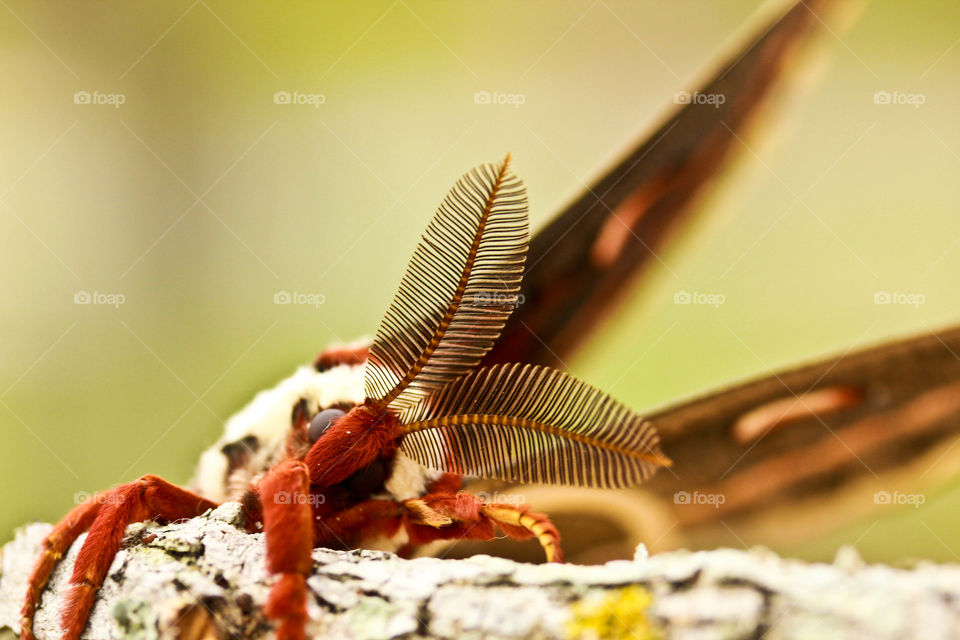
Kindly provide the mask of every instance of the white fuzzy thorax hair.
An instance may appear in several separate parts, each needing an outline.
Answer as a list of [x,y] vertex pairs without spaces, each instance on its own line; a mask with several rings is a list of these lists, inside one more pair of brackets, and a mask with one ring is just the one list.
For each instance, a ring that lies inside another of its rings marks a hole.
[[[224,435],[202,455],[191,484],[192,488],[209,499],[220,502],[237,499],[271,467],[284,459],[287,439],[292,427],[291,415],[294,407],[301,399],[306,400],[311,414],[333,406],[362,404],[364,397],[363,365],[342,365],[320,372],[310,365],[299,367],[293,374],[272,388],[259,392],[249,404],[227,421]],[[431,479],[440,475],[424,468],[398,451],[391,475],[386,484],[387,493],[395,499],[404,499],[422,495]],[[227,452],[242,448],[244,462],[231,471]]]

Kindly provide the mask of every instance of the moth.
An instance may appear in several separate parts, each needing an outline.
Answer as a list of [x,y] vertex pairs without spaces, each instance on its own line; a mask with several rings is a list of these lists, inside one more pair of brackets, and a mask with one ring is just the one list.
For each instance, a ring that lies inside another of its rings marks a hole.
[[[481,166],[464,175],[445,198],[420,241],[394,298],[369,349],[325,351],[312,369],[272,394],[294,390],[283,451],[273,448],[260,458],[235,451],[235,469],[225,469],[228,477],[242,467],[248,484],[237,497],[246,505],[249,529],[264,530],[268,571],[276,576],[265,611],[281,640],[305,637],[307,580],[312,570],[311,550],[317,546],[350,548],[388,541],[402,552],[433,540],[454,538],[491,539],[500,531],[513,539],[537,538],[548,561],[562,561],[559,534],[547,516],[517,505],[492,502],[459,490],[464,474],[505,480],[609,488],[637,485],[669,461],[661,452],[653,425],[603,392],[554,368],[516,364],[478,365],[492,347],[517,302],[529,239],[525,188],[509,168],[509,157],[499,164]],[[94,600],[129,524],[146,519],[176,520],[196,516],[216,505],[209,490],[198,494],[151,475],[96,496],[73,509],[44,540],[42,556],[33,570],[23,610],[23,638],[31,637],[34,608],[56,562],[83,531],[90,530],[76,561],[62,624],[65,638],[79,638]],[[262,443],[248,432],[245,453],[258,451]],[[276,396],[262,401],[276,407]]]
[[[228,499],[243,502],[250,532],[265,531],[268,568],[277,578],[265,610],[281,638],[304,637],[306,587],[313,546],[394,548],[404,555],[435,539],[493,539],[498,529],[511,539],[536,539],[548,560],[562,560],[558,530],[547,516],[513,504],[489,503],[460,490],[463,476],[592,487],[634,487],[674,459],[673,474],[660,473],[646,486],[684,530],[706,530],[720,518],[671,499],[677,492],[707,487],[722,480],[722,465],[740,457],[749,462],[728,479],[748,487],[765,478],[763,462],[790,463],[795,475],[743,494],[723,515],[764,518],[773,499],[801,489],[818,495],[848,476],[849,460],[797,468],[792,462],[817,462],[818,423],[841,419],[872,436],[871,451],[884,454],[891,441],[914,443],[911,453],[926,452],[955,425],[904,427],[901,440],[877,438],[891,421],[917,425],[911,406],[939,406],[960,371],[929,339],[844,357],[849,366],[817,365],[655,412],[650,421],[588,385],[552,368],[611,310],[646,262],[690,216],[694,197],[725,164],[747,123],[759,110],[797,48],[815,31],[830,1],[808,0],[779,13],[733,54],[697,92],[725,96],[723,104],[689,101],[528,242],[526,193],[506,161],[473,169],[456,184],[426,230],[374,341],[330,348],[229,419],[224,436],[203,455],[189,490],[152,475],[91,497],[53,528],[31,575],[22,613],[21,638],[32,638],[32,623],[45,586],[58,561],[83,532],[90,532],[77,558],[63,624],[66,638],[78,638],[128,523],[150,519],[173,520],[195,516]],[[901,375],[905,360],[929,376]],[[629,517],[646,518],[644,509],[634,508]],[[782,402],[796,394],[800,408]],[[886,423],[869,423],[878,414]]]

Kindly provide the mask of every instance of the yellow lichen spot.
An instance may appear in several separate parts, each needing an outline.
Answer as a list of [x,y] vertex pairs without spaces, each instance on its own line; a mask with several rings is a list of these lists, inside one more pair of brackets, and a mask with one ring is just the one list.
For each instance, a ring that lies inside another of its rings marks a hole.
[[567,637],[573,639],[654,640],[661,638],[659,631],[648,618],[647,611],[652,601],[652,595],[644,588],[637,586],[631,586],[611,591],[605,594],[582,599],[572,606],[566,629]]

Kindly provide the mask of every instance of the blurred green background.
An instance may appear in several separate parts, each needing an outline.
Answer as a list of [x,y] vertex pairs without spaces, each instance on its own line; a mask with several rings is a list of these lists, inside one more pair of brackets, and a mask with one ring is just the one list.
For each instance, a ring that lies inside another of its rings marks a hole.
[[[673,92],[688,86],[761,6],[755,1],[449,3],[445,2],[291,3],[276,5],[200,0],[162,3],[9,2],[0,7],[0,66],[4,83],[0,119],[0,331],[4,337],[0,365],[0,542],[26,521],[58,519],[76,496],[151,473],[184,482],[229,415],[329,342],[373,334],[424,224],[450,185],[467,168],[511,153],[529,191],[533,226],[537,227],[672,107]],[[775,127],[765,131],[701,203],[710,213],[666,253],[624,310],[569,368],[640,409],[818,355],[960,321],[955,275],[960,271],[960,128],[956,123],[960,100],[960,4],[947,0],[905,3],[873,2],[848,32],[822,33],[817,79],[778,105]],[[838,544],[855,541],[869,559],[926,556],[953,561],[960,544],[960,485],[930,496],[922,509],[894,510],[788,552],[829,558]],[[673,305],[677,290],[724,294],[721,308]],[[877,306],[872,295],[881,290],[924,295],[924,304]],[[522,106],[474,104],[473,94],[481,90],[523,95]],[[273,304],[280,290],[323,294],[322,306]],[[876,91],[923,95],[923,106],[874,104]],[[279,91],[322,97],[322,104],[275,104]],[[123,304],[75,304],[75,294],[86,291],[107,303],[122,294]]]

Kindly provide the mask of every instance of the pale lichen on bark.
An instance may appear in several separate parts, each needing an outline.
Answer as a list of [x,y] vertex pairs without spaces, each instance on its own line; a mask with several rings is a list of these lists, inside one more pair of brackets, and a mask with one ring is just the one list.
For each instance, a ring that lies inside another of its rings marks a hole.
[[[765,550],[661,553],[648,558],[641,547],[634,561],[619,561],[597,566],[521,564],[484,556],[463,560],[428,558],[405,560],[384,552],[314,550],[315,572],[310,579],[310,635],[316,637],[377,640],[392,638],[566,638],[570,637],[679,638],[960,638],[960,567],[923,564],[909,570],[864,564],[850,551],[831,566],[783,559]],[[237,504],[229,503],[202,517],[169,525],[133,525],[98,597],[86,638],[202,638],[215,627],[222,637],[272,638],[271,628],[261,612],[271,581],[264,568],[263,537],[240,530],[241,513]],[[27,573],[48,525],[36,524],[23,528],[3,550],[0,601],[0,635],[13,637]],[[57,638],[57,612],[79,545],[75,544],[53,577],[37,617],[37,638]]]

